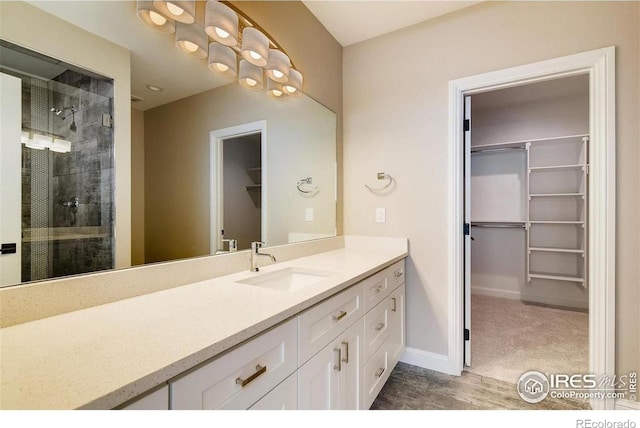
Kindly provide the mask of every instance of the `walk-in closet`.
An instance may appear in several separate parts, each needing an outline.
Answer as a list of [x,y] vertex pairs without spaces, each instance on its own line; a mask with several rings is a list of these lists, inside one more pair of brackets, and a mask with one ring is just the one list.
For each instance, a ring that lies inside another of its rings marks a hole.
[[515,383],[521,374],[531,369],[552,373],[588,373],[588,246],[589,100],[589,75],[579,75],[468,96],[470,104],[470,152],[466,168],[470,168],[470,180],[467,188],[471,222],[470,279],[470,364],[467,369],[478,374]]

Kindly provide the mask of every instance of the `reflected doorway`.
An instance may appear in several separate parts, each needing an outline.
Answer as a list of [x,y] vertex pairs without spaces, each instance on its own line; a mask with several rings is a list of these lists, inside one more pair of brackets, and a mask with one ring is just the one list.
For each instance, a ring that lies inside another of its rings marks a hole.
[[219,254],[249,249],[252,241],[266,241],[266,208],[265,204],[266,184],[266,122],[262,121],[213,131],[211,139],[211,254]]

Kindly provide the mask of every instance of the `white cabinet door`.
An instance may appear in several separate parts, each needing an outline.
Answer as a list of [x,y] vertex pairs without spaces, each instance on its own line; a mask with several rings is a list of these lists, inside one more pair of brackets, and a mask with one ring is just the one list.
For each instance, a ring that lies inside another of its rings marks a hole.
[[405,284],[403,284],[391,293],[388,301],[390,318],[390,334],[388,339],[389,345],[389,351],[390,369],[393,369],[405,351],[406,347],[405,336]]
[[298,370],[298,378],[299,408],[306,410],[355,410],[363,407],[362,367],[364,362],[363,343],[364,324],[362,318],[351,327],[323,349]]
[[253,405],[249,410],[296,410],[298,406],[297,373],[293,373],[288,378]]

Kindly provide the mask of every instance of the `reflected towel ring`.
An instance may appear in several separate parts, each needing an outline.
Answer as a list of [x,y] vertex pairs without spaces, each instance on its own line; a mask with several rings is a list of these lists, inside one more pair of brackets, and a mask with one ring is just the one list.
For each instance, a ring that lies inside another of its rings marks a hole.
[[394,180],[390,175],[383,172],[379,172],[377,175],[377,179],[380,180],[388,180],[387,184],[380,188],[373,188],[366,184],[364,186],[369,190],[374,193],[378,193],[383,191],[387,189],[393,184]]
[[314,193],[318,191],[318,186],[313,186],[311,189],[305,190],[302,187],[305,185],[311,185],[312,183],[312,177],[308,177],[298,181],[297,186],[296,186],[298,191],[302,193],[307,194]]

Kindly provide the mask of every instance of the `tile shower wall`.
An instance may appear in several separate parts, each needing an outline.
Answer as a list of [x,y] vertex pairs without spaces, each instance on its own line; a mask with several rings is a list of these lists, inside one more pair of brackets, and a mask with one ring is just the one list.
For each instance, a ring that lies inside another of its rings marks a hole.
[[[33,96],[41,92],[42,80],[23,77],[23,128],[29,129],[59,136],[71,142],[71,153],[59,153],[47,150],[35,150],[23,147],[22,167],[23,177],[22,188],[23,192],[22,221],[23,232],[22,281],[27,281],[83,273],[112,268],[114,263],[113,204],[114,175],[113,170],[113,129],[102,125],[102,115],[113,112],[113,83],[109,81],[68,70],[48,82],[48,97]],[[46,193],[46,213],[43,218],[42,209],[34,210],[36,206],[42,208],[42,192]],[[50,111],[51,107],[65,110],[58,117]],[[77,206],[64,206],[77,199]]]

